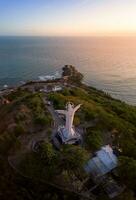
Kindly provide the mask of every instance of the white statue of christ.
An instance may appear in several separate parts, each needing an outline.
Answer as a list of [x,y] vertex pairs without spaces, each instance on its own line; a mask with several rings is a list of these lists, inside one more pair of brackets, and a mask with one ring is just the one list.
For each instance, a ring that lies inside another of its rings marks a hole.
[[66,110],[57,110],[58,113],[65,115],[66,119],[66,121],[65,128],[69,137],[73,137],[75,133],[73,129],[73,125],[74,115],[76,111],[80,108],[81,104],[80,104],[75,107],[74,108],[74,104],[69,102],[66,106]]

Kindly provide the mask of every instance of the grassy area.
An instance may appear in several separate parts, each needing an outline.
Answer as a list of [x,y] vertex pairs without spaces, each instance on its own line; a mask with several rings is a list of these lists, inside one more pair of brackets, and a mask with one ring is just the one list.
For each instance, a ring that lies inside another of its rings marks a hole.
[[[72,88],[66,89],[60,93],[54,94],[49,94],[49,98],[53,103],[55,108],[58,109],[64,108],[66,102],[69,101],[73,102],[76,105],[80,103],[82,104],[81,109],[76,113],[76,117],[78,117],[78,123],[83,124],[88,123],[88,125],[92,121],[96,119],[97,123],[94,127],[87,128],[85,134],[85,148],[88,150],[93,152],[101,147],[102,145],[107,143],[106,137],[109,134],[111,138],[111,143],[117,147],[121,149],[122,152],[120,156],[120,164],[118,169],[120,176],[120,181],[126,184],[128,190],[134,192],[135,192],[134,188],[136,188],[135,178],[136,164],[135,166],[136,160],[136,106],[127,105],[126,103],[116,100],[112,98],[108,95],[102,92],[97,91],[93,88],[87,87],[83,85],[82,87],[78,88]],[[126,164],[129,163],[129,166]],[[124,174],[124,176],[121,175]]]
[[[59,181],[63,185],[64,183],[70,187],[70,182],[76,185],[80,185],[85,175],[82,170],[82,166],[88,158],[88,155],[99,149],[102,145],[107,144],[107,136],[111,143],[122,150],[119,160],[120,164],[118,169],[119,181],[123,183],[127,186],[127,190],[125,194],[128,200],[134,200],[134,195],[136,184],[136,127],[136,107],[128,105],[125,103],[114,99],[108,95],[91,87],[80,84],[80,87],[66,88],[61,92],[48,94],[47,96],[50,101],[52,101],[55,109],[63,109],[68,101],[72,102],[76,105],[80,103],[82,106],[77,112],[74,121],[74,125],[84,127],[84,139],[85,142],[83,148],[75,146],[68,146],[62,147],[61,151],[59,152],[54,149],[50,143],[44,143],[39,152],[25,155],[20,167],[23,172],[29,176],[47,180],[54,180]],[[39,130],[48,130],[50,135],[51,129],[51,125],[52,119],[43,102],[41,94],[37,93],[33,94],[27,91],[21,90],[17,90],[6,97],[11,101],[11,103],[0,108],[0,115],[1,119],[0,126],[0,156],[7,156],[13,145],[19,146],[17,139],[17,137],[21,135],[30,134],[32,130],[38,133]],[[0,177],[2,192],[7,189],[9,184],[16,188],[16,180],[11,185],[10,178],[7,182],[7,177],[9,177],[9,169],[5,161],[2,161],[0,168],[0,172],[4,174]],[[125,199],[124,194],[116,199]],[[17,189],[21,193],[22,186]],[[72,181],[74,180],[79,180],[76,182]],[[86,124],[87,128],[83,126]],[[94,123],[94,126],[90,125]],[[13,179],[15,178],[13,174]]]

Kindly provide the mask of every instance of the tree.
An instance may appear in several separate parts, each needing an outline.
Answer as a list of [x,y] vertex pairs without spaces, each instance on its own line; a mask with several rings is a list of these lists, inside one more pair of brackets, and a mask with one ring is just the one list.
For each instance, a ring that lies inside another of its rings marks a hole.
[[66,65],[61,69],[63,70],[62,74],[63,78],[65,76],[67,76],[69,81],[75,83],[80,84],[82,82],[83,78],[83,74],[81,74],[81,73],[77,71],[75,67],[71,65]]
[[37,116],[35,116],[34,121],[35,123],[41,125],[42,126],[46,126],[50,124],[51,123],[51,119],[50,116],[46,115],[43,113],[41,114],[37,114]]
[[119,176],[123,183],[124,183],[131,189],[135,190],[136,186],[136,160],[135,160],[132,158],[123,156],[121,157],[120,158],[120,165],[118,170],[119,172]]
[[25,129],[21,123],[20,121],[20,123],[16,125],[14,130],[15,136],[17,136],[21,135],[25,133]]
[[122,193],[117,199],[118,200],[136,200],[134,196],[134,192],[130,190],[124,190],[126,191]]
[[50,101],[52,101],[55,108],[56,109],[60,109],[64,108],[66,103],[66,99],[63,95],[58,93],[53,93],[55,94],[49,94],[48,98],[49,98]]
[[41,144],[39,153],[42,160],[44,160],[44,162],[50,165],[54,163],[57,157],[57,155],[51,143],[47,142],[45,142]]
[[98,131],[92,131],[88,133],[87,132],[86,143],[88,148],[94,151],[98,150],[102,145],[102,139],[101,132],[97,130]]
[[75,173],[77,171],[82,169],[84,164],[86,163],[89,158],[88,154],[86,150],[79,146],[70,145],[66,145],[64,146],[63,147],[61,153],[61,159],[62,169],[67,170],[67,171]]

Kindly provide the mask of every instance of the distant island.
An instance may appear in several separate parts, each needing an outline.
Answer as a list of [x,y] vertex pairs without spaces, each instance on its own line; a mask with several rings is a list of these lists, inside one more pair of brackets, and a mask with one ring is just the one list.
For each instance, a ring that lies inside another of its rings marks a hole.
[[110,199],[123,200],[135,200],[136,194],[136,107],[127,104],[119,100],[116,100],[106,93],[89,86],[83,84],[83,76],[73,65],[65,65],[62,69],[62,77],[50,80],[32,81],[25,83],[18,87],[10,88],[5,88],[0,94],[0,176],[0,199],[5,200],[43,199],[56,200],[81,199],[106,200]]

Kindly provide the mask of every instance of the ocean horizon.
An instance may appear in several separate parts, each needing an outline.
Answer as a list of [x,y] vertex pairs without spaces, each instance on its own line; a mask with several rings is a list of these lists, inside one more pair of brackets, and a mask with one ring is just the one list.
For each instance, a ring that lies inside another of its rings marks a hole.
[[33,80],[37,80],[39,76],[53,75],[57,72],[61,73],[61,68],[66,64],[70,64],[75,66],[84,76],[85,83],[98,89],[100,89],[108,93],[115,98],[122,100],[132,105],[136,105],[136,37],[59,37],[15,36],[0,36],[0,88],[2,89],[4,85],[13,86],[20,84],[21,81]]

